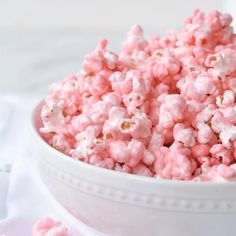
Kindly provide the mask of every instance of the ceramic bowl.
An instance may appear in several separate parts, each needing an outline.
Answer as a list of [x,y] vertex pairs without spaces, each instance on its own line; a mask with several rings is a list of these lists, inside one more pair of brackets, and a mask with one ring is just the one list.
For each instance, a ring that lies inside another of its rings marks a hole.
[[61,153],[46,143],[40,136],[39,129],[42,125],[40,114],[42,102],[35,109],[32,116],[32,139],[37,158],[38,166],[41,176],[48,189],[58,202],[72,214],[81,221],[101,232],[109,236],[225,236],[236,236],[236,183],[217,183],[191,182],[168,180],[161,180],[149,177],[145,177],[113,171],[93,166],[71,158]]

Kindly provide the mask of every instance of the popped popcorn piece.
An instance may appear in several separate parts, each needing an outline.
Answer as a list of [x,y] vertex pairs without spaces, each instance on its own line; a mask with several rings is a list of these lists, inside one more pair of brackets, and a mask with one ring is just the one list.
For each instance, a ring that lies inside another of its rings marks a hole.
[[77,144],[76,148],[71,150],[71,154],[74,158],[81,159],[88,158],[90,155],[99,153],[105,149],[105,141],[98,138],[98,136],[101,132],[101,129],[98,127],[100,126],[88,126],[85,131],[82,132],[76,135]]
[[120,141],[114,141],[110,143],[109,151],[112,158],[116,161],[120,163],[125,163],[129,166],[131,167],[135,167],[143,158],[145,147],[143,143],[137,140],[132,139],[129,143],[127,143]]
[[121,163],[126,163],[130,158],[130,152],[128,148],[127,147],[126,143],[122,141],[115,141],[110,143],[110,152],[111,156],[116,162]]
[[138,25],[134,25],[131,29],[127,34],[127,37],[125,41],[123,42],[122,47],[122,51],[126,53],[130,53],[130,54],[135,50],[140,50],[144,49],[147,43],[145,39],[144,40],[144,36],[143,29]]
[[229,74],[235,71],[236,69],[236,55],[234,50],[226,48],[226,49],[223,50],[216,54],[209,55],[206,59],[205,65],[208,67],[212,67],[216,71],[219,76],[224,76]]
[[52,144],[55,148],[68,155],[68,153],[69,155],[71,148],[72,150],[75,145],[75,139],[73,137],[64,135],[65,134],[57,134],[53,136],[52,140]]
[[110,80],[113,91],[119,94],[126,94],[130,92],[132,88],[132,82],[131,78],[126,76],[125,73],[119,72],[121,71],[117,71],[110,75],[109,80]]
[[130,119],[123,119],[120,124],[119,128],[122,133],[130,134],[132,137],[137,139],[140,138],[147,138],[150,136],[151,132],[152,123],[151,122],[145,114],[140,112],[138,112]]
[[125,136],[120,132],[120,128],[119,127],[122,121],[123,120],[128,117],[127,112],[124,108],[120,107],[112,107],[109,112],[108,117],[108,119],[104,122],[103,129],[103,134],[105,137],[105,139],[110,139],[110,140],[118,138],[124,138]]
[[222,162],[222,164],[228,165],[232,163],[233,159],[234,159],[230,149],[228,149],[221,144],[217,144],[213,145],[210,149],[210,152],[214,158],[219,159],[220,162]]
[[177,150],[173,151],[166,149],[161,149],[161,151],[160,155],[156,157],[156,160],[154,165],[154,169],[156,173],[156,177],[161,178],[169,179],[186,180],[190,180],[193,172],[194,171],[196,167],[195,166],[187,156],[182,153],[177,151]]
[[191,152],[192,150],[192,154],[195,158],[204,156],[208,156],[208,155],[210,151],[210,149],[209,145],[205,144],[199,144],[195,145],[193,148],[192,146]]
[[234,95],[233,91],[229,90],[228,90],[224,91],[224,92],[223,96],[217,96],[216,99],[216,104],[219,105],[217,106],[221,108],[222,107],[226,107],[234,105],[235,97],[235,93]]
[[202,173],[202,174],[194,178],[193,181],[207,181],[218,182],[222,182],[235,181],[236,179],[236,175],[235,166],[233,165],[229,166],[222,164],[218,164],[220,165],[215,165],[211,167],[206,168]]
[[69,76],[62,81],[51,85],[41,112],[42,126],[40,130],[42,136],[47,142],[58,150],[74,158],[96,166],[122,172],[158,178],[183,180],[204,181],[236,181],[236,53],[235,34],[231,25],[232,19],[230,15],[214,11],[205,14],[199,10],[195,10],[190,18],[186,19],[183,29],[180,33],[170,32],[164,37],[156,36],[146,39],[142,28],[138,24],[132,27],[123,43],[120,53],[115,53],[108,50],[108,40],[102,39],[94,51],[85,57],[81,70],[75,75]]
[[135,174],[143,176],[147,176],[149,177],[153,176],[153,174],[150,169],[146,166],[143,164],[141,163],[139,164],[133,168],[133,169],[132,173]]
[[55,103],[49,104],[47,102],[47,105],[43,106],[41,114],[42,120],[42,121],[44,125],[40,130],[41,132],[46,133],[55,132],[59,133],[63,133],[65,132],[65,128],[64,121],[63,111],[61,107]]
[[212,128],[215,132],[219,134],[219,137],[222,143],[223,144],[227,147],[231,147],[231,142],[235,140],[236,138],[236,126],[232,125],[228,120],[226,120],[220,111],[219,111],[215,113],[211,121]]
[[56,221],[50,218],[43,218],[45,219],[41,219],[35,223],[32,229],[32,235],[35,236],[68,236],[68,231],[66,227],[62,225],[62,223],[58,221]]
[[184,99],[179,95],[177,94],[174,95],[170,94],[172,95],[167,95],[164,97],[164,101],[161,105],[160,108],[159,121],[159,125],[165,127],[163,128],[168,128],[173,127],[174,123],[180,121],[184,118],[184,112],[186,108],[186,103]]
[[173,130],[173,134],[175,141],[177,141],[183,143],[185,147],[192,147],[196,144],[194,132],[192,128],[185,128],[185,126],[184,124],[176,123]]
[[142,160],[145,165],[149,166],[153,164],[156,158],[154,154],[150,151],[147,149],[146,148],[143,154],[143,160]]

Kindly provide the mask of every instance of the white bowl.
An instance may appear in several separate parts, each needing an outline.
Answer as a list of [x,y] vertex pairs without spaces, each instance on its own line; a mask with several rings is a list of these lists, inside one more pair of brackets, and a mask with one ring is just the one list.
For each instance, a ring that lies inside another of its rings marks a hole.
[[72,214],[80,220],[99,231],[111,236],[226,236],[236,236],[236,183],[202,183],[178,181],[166,180],[159,180],[149,177],[145,177],[122,173],[93,166],[73,159],[59,152],[46,143],[40,136],[38,131],[42,124],[40,114],[42,103],[40,103],[34,111],[32,119],[32,139],[35,146],[40,174],[45,184],[54,197]]

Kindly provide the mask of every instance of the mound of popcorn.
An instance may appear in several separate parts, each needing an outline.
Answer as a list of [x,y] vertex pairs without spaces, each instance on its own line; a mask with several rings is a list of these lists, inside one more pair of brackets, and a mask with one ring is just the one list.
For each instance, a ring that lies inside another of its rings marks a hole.
[[186,19],[181,33],[169,32],[164,37],[154,36],[146,40],[142,29],[138,24],[132,27],[123,43],[119,55],[107,49],[107,40],[101,40],[93,53],[85,56],[82,68],[77,74],[69,76],[62,81],[51,85],[42,110],[41,115],[43,126],[40,130],[42,136],[50,145],[72,158],[100,167],[122,172],[162,179],[167,179],[197,181],[215,181],[219,182],[236,181],[236,37],[231,26],[232,18],[229,14],[225,14],[215,11],[205,14],[199,10],[195,10],[192,16]]

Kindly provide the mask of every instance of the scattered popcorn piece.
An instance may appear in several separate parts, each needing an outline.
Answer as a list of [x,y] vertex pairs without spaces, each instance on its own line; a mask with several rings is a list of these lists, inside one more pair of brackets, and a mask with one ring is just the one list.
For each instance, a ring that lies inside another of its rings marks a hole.
[[62,223],[58,221],[56,221],[50,218],[43,218],[45,219],[41,219],[35,223],[32,229],[32,235],[35,236],[68,236],[68,231],[66,227],[62,225]]

